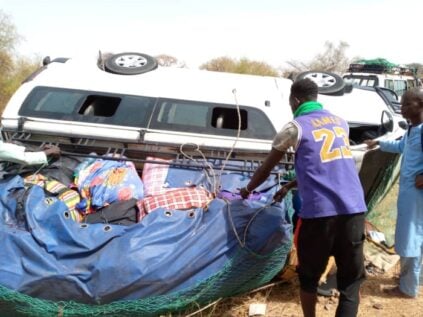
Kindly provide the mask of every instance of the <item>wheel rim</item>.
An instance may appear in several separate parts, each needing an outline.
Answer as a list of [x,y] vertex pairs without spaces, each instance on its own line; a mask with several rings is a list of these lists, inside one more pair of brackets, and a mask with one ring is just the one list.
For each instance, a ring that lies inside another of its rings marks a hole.
[[318,86],[319,87],[331,87],[335,85],[336,83],[336,79],[335,77],[328,74],[320,73],[312,73],[306,75],[305,78],[308,78],[315,82]]
[[124,68],[137,68],[145,66],[147,64],[147,60],[143,57],[139,55],[124,55],[117,58],[116,57],[115,64],[118,66]]

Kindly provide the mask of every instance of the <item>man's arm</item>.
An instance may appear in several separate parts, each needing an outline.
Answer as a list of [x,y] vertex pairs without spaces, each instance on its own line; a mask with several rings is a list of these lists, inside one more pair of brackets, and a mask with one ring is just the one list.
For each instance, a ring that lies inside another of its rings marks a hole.
[[25,147],[21,146],[11,143],[7,143],[0,141],[0,160],[5,161],[12,162],[25,165],[47,164],[47,156],[56,156],[60,155],[60,149],[56,146],[46,146],[44,150],[35,152],[29,152],[25,151]]
[[255,172],[247,186],[241,189],[240,193],[243,199],[248,197],[252,190],[257,187],[265,181],[270,174],[271,171],[274,167],[282,158],[284,153],[272,148],[271,152],[268,155],[262,164]]
[[295,179],[287,183],[278,190],[275,194],[273,198],[275,201],[280,202],[286,195],[289,191],[290,190],[297,187],[297,180]]
[[260,167],[255,172],[247,186],[241,189],[240,193],[242,198],[247,198],[252,191],[266,180],[273,168],[279,163],[283,156],[286,151],[291,147],[296,146],[297,142],[298,135],[298,131],[296,127],[293,123],[288,123],[275,137],[273,143],[271,152],[267,156]]
[[374,148],[378,145],[380,146],[380,150],[385,152],[398,153],[402,153],[404,148],[404,144],[405,136],[404,136],[399,140],[376,140],[372,139],[363,141],[368,147],[370,149]]

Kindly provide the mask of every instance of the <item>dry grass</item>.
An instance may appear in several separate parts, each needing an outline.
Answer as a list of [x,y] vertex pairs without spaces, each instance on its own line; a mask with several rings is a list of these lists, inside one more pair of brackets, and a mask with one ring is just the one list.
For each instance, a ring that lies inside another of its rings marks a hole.
[[[187,313],[179,316],[212,317],[244,317],[248,316],[249,305],[253,303],[265,303],[267,306],[265,317],[296,317],[302,316],[301,308],[299,298],[299,288],[298,281],[295,277],[292,281],[273,286],[267,289],[252,293],[242,296],[230,298],[223,300],[203,311]],[[376,276],[368,276],[367,280],[363,283],[361,290],[361,300],[358,317],[398,317],[419,316],[423,316],[423,291],[417,299],[411,299],[393,298],[383,292],[381,288],[383,286],[395,285],[396,281],[395,277],[397,269],[391,272]],[[325,297],[319,296],[317,307],[317,316],[334,316],[337,304],[337,298],[333,297]]]

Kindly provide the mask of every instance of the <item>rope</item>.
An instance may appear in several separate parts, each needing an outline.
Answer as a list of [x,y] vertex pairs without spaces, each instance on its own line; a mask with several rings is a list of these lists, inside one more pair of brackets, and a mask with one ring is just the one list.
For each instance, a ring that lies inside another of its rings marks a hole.
[[186,317],[192,317],[205,310],[210,307],[215,305],[221,301],[222,299],[223,298],[219,298],[219,299],[209,304],[194,312],[190,314],[185,316]]
[[[212,165],[208,162],[205,156],[199,148],[199,145],[195,143],[185,143],[180,145],[180,150],[181,154],[188,159],[198,163],[192,156],[190,156],[183,151],[183,146],[189,144],[196,146],[194,151],[199,153],[204,160],[206,165],[209,169],[213,179],[213,183],[210,179],[206,173],[207,182],[208,181],[212,187],[212,191],[215,197],[217,196],[217,192],[220,187],[221,181],[217,177]],[[231,148],[221,166],[219,176],[221,177],[225,168],[227,163],[229,160],[240,137],[241,129],[241,114],[239,105],[237,97],[237,92],[235,87],[232,91],[234,96],[236,108],[237,110],[238,122],[237,135],[231,147]]]
[[244,230],[243,236],[243,240],[242,242],[236,230],[235,224],[234,224],[231,210],[229,201],[225,198],[224,200],[226,204],[229,216],[230,223],[233,231],[238,242],[241,247],[241,248],[245,248],[246,242],[246,238],[249,227],[250,226],[252,222],[260,212],[269,207],[274,203],[272,202],[258,209],[253,215],[248,222]]
[[237,135],[232,145],[230,150],[227,155],[223,163],[220,171],[220,175],[222,175],[223,172],[227,162],[228,162],[239,139],[240,138],[241,128],[241,116],[240,109],[237,97],[237,92],[235,87],[232,91],[235,101],[237,111],[238,121]]
[[36,170],[35,171],[31,176],[33,177],[37,174],[44,168],[48,166],[48,163],[45,163],[43,164]]
[[[194,161],[192,162],[198,163],[198,161],[194,158],[183,151],[183,146],[186,145],[190,144],[195,146],[196,147],[194,151],[198,152],[201,156],[203,159],[206,166],[206,171],[205,175],[208,181],[212,188],[212,191],[215,197],[217,196],[217,188],[216,173],[215,173],[212,165],[207,160],[203,152],[199,149],[199,145],[194,143],[183,143],[185,144],[181,144],[180,149],[181,154],[188,159]],[[213,180],[212,182],[207,172],[207,167],[210,171],[211,176],[212,175]]]

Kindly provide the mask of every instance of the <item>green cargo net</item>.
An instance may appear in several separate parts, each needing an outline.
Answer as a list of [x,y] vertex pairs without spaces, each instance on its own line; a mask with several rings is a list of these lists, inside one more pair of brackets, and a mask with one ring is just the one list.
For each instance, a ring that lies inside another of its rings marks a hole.
[[391,62],[383,58],[378,58],[374,59],[364,59],[357,61],[358,64],[371,65],[379,65],[387,67],[387,68],[398,67],[398,65]]
[[377,58],[373,59],[363,59],[359,60],[354,63],[350,64],[348,71],[353,72],[363,72],[382,73],[386,73],[408,75],[415,75],[417,70],[416,68],[402,66],[398,64],[393,63],[383,58]]
[[367,202],[369,211],[366,216],[366,219],[380,231],[384,233],[387,245],[392,246],[394,242],[395,226],[397,214],[397,206],[398,184],[401,155],[390,156],[391,164],[379,175],[380,180],[377,187],[373,188],[370,194],[371,199]]
[[71,301],[61,301],[57,302],[39,299],[0,286],[0,308],[1,316],[35,316],[39,317],[58,316],[77,316],[81,317],[92,316],[157,316],[164,313],[180,311],[204,305],[220,298],[228,297],[244,293],[268,282],[282,269],[292,245],[288,243],[267,255],[258,255],[240,247],[237,253],[226,265],[222,270],[192,288],[171,294],[151,297],[135,300],[118,301],[103,305],[91,305],[78,303]]

